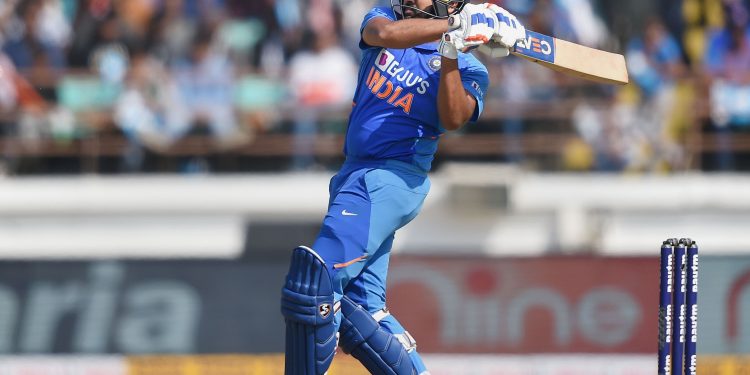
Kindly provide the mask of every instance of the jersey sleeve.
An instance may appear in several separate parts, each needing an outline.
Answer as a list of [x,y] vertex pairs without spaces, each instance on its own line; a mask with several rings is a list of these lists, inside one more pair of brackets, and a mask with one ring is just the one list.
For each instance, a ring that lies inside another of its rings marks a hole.
[[476,100],[477,104],[474,113],[469,122],[477,122],[482,113],[484,106],[484,96],[489,86],[489,75],[486,67],[472,56],[466,60],[466,66],[461,68],[461,76],[463,85],[466,91],[470,93]]
[[368,12],[365,16],[360,28],[360,38],[359,47],[363,50],[373,48],[373,46],[368,45],[361,36],[367,24],[373,19],[378,17],[382,17],[392,21],[396,20],[395,16],[392,10],[386,7],[375,7]]

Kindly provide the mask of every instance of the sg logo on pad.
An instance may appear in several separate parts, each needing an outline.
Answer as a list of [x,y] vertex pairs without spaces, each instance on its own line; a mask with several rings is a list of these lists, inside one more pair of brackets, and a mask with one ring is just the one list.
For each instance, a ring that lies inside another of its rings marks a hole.
[[331,305],[328,303],[322,303],[324,304],[320,304],[318,308],[320,316],[324,319],[328,317],[330,315],[331,311]]

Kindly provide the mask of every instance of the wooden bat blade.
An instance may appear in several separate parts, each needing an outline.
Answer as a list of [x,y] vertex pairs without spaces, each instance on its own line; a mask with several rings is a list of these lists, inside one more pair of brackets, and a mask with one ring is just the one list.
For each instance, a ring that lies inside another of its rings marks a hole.
[[603,83],[624,84],[630,83],[624,56],[617,54],[595,49],[527,30],[527,37],[525,41],[517,43],[511,53],[560,72],[566,73],[590,80]]

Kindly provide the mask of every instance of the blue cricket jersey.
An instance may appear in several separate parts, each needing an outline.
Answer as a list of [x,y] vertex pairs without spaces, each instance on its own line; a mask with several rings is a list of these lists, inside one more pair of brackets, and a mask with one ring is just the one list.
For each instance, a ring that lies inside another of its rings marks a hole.
[[[362,40],[360,44],[362,55],[357,87],[354,97],[353,107],[349,120],[344,151],[348,159],[373,161],[386,160],[398,160],[412,164],[426,172],[430,169],[440,135],[445,131],[439,120],[437,103],[441,57],[437,49],[438,42],[429,43],[406,49],[393,49],[369,46]],[[459,66],[464,88],[477,99],[477,107],[471,121],[477,121],[483,109],[484,95],[489,83],[487,69],[471,54],[458,53]],[[395,22],[395,16],[389,7],[375,7],[363,19],[360,35],[369,21],[377,17],[383,17]]]

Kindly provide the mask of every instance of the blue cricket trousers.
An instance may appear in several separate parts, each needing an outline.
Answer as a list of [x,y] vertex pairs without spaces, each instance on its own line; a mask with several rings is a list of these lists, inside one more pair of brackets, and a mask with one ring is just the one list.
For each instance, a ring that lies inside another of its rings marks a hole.
[[[332,278],[336,302],[344,294],[373,314],[385,309],[386,293],[386,280],[390,254],[395,231],[409,223],[419,212],[431,185],[426,172],[411,164],[399,161],[363,161],[347,159],[341,170],[331,180],[329,188],[330,195],[328,211],[313,248],[325,261]],[[404,328],[391,314],[380,320],[380,325],[395,334],[404,334]],[[420,373],[426,370],[417,353],[413,350],[412,358]]]

